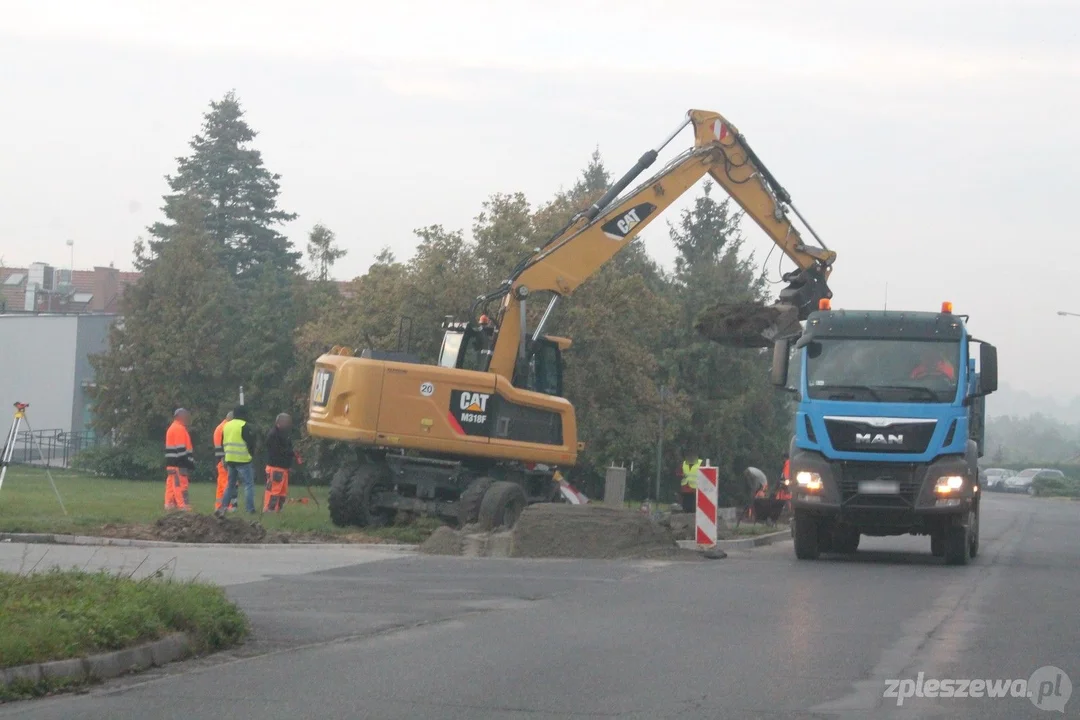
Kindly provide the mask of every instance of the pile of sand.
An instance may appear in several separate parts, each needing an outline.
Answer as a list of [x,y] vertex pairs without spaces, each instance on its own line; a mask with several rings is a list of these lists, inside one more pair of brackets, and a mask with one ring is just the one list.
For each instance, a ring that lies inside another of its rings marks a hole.
[[419,547],[419,551],[426,554],[441,555],[462,555],[464,548],[464,533],[446,526],[441,526]]
[[426,554],[497,556],[529,558],[630,559],[699,559],[700,555],[692,550],[680,549],[668,528],[637,512],[593,505],[549,504],[543,503],[527,507],[510,533],[480,533],[470,526],[457,531],[447,527],[440,528],[419,548]]
[[241,519],[228,517],[220,519],[212,515],[205,515],[192,512],[167,514],[156,521],[152,531],[155,539],[174,542],[213,543],[253,543],[274,542],[277,538],[268,540],[266,529],[257,522],[247,522]]

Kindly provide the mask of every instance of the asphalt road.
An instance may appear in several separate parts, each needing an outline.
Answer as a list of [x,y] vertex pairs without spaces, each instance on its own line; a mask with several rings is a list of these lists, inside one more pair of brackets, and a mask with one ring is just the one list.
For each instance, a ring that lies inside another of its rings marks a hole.
[[[989,495],[984,502],[981,556],[969,567],[947,567],[929,555],[929,540],[917,538],[865,539],[854,558],[796,562],[789,541],[706,563],[619,563],[583,561],[530,561],[406,556],[229,586],[229,591],[253,617],[257,639],[236,652],[101,686],[85,694],[0,706],[0,717],[42,720],[141,718],[196,720],[335,718],[462,720],[626,717],[643,720],[843,717],[862,718],[925,717],[999,719],[1056,717],[1025,698],[907,698],[883,698],[889,679],[1026,679],[1040,666],[1056,665],[1080,685],[1080,629],[1076,623],[1080,588],[1080,503]],[[1058,682],[1066,717],[1080,717],[1080,698],[1065,698],[1070,682]]]

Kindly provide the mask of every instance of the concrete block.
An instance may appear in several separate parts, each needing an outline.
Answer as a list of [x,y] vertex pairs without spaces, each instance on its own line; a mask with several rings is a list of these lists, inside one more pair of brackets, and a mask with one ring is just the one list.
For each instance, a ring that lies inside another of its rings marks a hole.
[[11,685],[19,681],[35,684],[39,683],[42,679],[41,668],[40,664],[35,663],[29,665],[19,666],[0,670],[0,684],[7,686]]
[[79,680],[85,678],[87,674],[86,664],[83,658],[74,658],[76,659],[61,660],[44,663],[41,664],[42,679],[48,679],[63,680],[70,679]]
[[189,644],[186,635],[182,633],[178,633],[157,641],[151,645],[151,651],[153,664],[157,666],[162,666],[183,658],[188,654]]
[[603,505],[620,508],[623,508],[625,503],[625,493],[627,472],[626,468],[616,467],[610,467],[606,469],[605,482],[605,489],[603,501]]
[[124,662],[125,656],[125,650],[100,654],[87,658],[85,662],[88,676],[103,680],[118,677],[128,670]]

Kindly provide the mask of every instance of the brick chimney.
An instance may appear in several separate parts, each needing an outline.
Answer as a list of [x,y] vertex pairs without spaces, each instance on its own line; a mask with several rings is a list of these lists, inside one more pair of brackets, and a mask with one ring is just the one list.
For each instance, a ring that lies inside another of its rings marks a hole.
[[95,266],[94,271],[92,292],[93,296],[89,308],[92,312],[101,312],[109,310],[120,293],[119,278],[119,272],[116,268]]

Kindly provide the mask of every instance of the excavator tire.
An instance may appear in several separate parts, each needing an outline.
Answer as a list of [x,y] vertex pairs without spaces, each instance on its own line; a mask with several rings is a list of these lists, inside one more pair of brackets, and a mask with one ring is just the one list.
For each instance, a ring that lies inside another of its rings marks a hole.
[[527,498],[521,486],[515,483],[506,481],[493,482],[484,495],[480,507],[478,517],[478,524],[482,530],[490,530],[502,527],[510,529],[514,526],[527,504]]
[[463,527],[478,522],[481,504],[484,496],[488,489],[494,484],[495,480],[489,477],[481,477],[473,480],[462,493],[459,499],[459,510],[458,515],[459,525]]
[[330,484],[328,502],[331,522],[338,527],[345,527],[353,524],[353,510],[349,503],[350,493],[353,483],[355,468],[341,468],[334,475]]
[[392,523],[397,512],[393,509],[373,507],[372,496],[375,491],[390,487],[390,479],[389,468],[381,463],[372,462],[358,466],[349,494],[348,505],[354,508],[355,525],[362,527],[382,527]]
[[371,494],[377,489],[386,485],[388,472],[385,466],[375,463],[368,463],[341,469],[335,475],[331,484],[329,499],[331,519],[334,524],[339,526],[374,527],[382,526],[393,520],[394,511],[374,508],[371,505]]

